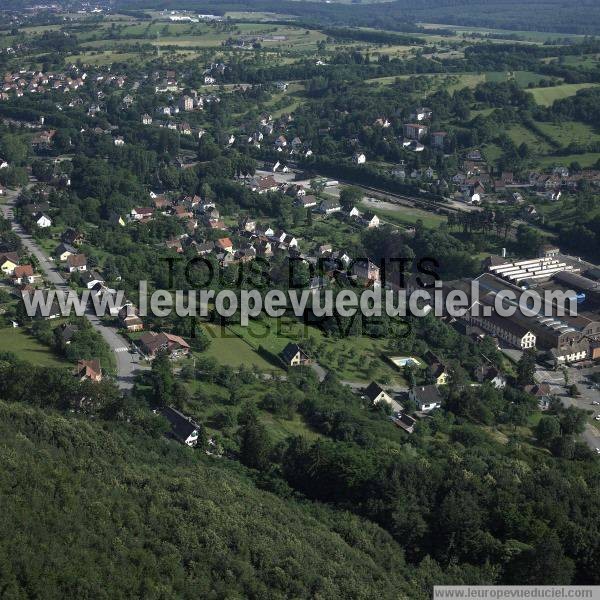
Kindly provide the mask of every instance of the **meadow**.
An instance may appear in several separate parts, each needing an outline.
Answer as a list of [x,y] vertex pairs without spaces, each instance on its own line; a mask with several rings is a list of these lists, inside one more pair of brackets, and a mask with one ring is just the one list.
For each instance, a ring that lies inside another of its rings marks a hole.
[[533,95],[535,102],[543,106],[550,106],[557,100],[566,98],[575,95],[578,91],[592,87],[596,87],[599,84],[582,83],[577,84],[563,84],[558,86],[538,88],[534,88],[527,90]]
[[59,358],[47,347],[28,334],[20,328],[11,328],[0,329],[0,351],[11,352],[15,354],[21,359],[27,361],[36,366],[63,368],[72,366],[71,364]]

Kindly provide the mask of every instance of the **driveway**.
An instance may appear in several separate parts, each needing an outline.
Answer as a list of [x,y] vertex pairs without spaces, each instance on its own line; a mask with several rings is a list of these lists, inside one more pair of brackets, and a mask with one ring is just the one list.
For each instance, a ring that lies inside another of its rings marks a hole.
[[[97,332],[102,336],[113,352],[115,356],[117,367],[116,383],[122,391],[129,391],[133,386],[133,382],[136,371],[147,368],[139,363],[139,355],[131,353],[129,344],[123,337],[119,335],[117,329],[103,324],[95,314],[88,311],[85,316]],[[18,196],[18,191],[8,190],[5,203],[1,205],[4,217],[12,222],[12,230],[18,235],[27,251],[35,256],[48,282],[52,284],[55,289],[67,292],[70,288],[52,260],[44,252],[30,235],[24,231],[20,225],[14,221],[14,205]]]

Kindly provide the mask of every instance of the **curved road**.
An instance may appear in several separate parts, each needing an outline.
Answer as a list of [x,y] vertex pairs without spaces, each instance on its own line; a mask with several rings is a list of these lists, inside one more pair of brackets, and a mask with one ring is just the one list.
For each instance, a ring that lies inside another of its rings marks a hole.
[[[115,355],[117,370],[116,383],[121,390],[127,392],[132,388],[136,371],[148,368],[140,364],[138,354],[129,353],[130,345],[118,332],[116,328],[104,325],[93,312],[88,311],[85,316],[96,331],[100,333]],[[44,252],[30,235],[24,231],[14,218],[14,205],[20,191],[7,190],[6,196],[7,201],[1,205],[4,217],[12,223],[12,230],[18,235],[27,251],[35,256],[39,262],[40,268],[47,280],[55,289],[67,292],[70,288],[52,260]]]

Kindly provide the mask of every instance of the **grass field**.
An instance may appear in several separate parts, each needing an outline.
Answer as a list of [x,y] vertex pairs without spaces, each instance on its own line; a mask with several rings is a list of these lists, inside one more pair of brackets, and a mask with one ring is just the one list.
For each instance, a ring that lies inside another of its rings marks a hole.
[[211,339],[211,343],[208,349],[201,355],[205,357],[211,357],[218,361],[222,365],[234,367],[235,368],[244,365],[251,368],[255,366],[260,371],[279,371],[283,370],[275,364],[268,361],[262,357],[246,342],[233,334],[229,330],[213,325],[203,325]]
[[68,362],[61,360],[48,348],[19,328],[4,328],[0,330],[0,351],[7,351],[12,352],[22,359],[27,361],[36,366],[53,367],[62,368],[72,366]]
[[567,146],[571,144],[585,144],[591,142],[600,141],[600,134],[595,131],[594,128],[587,124],[575,121],[567,121],[559,123],[539,122],[535,123],[543,133],[549,136],[558,143],[563,146]]
[[524,89],[531,84],[537,84],[546,77],[545,76],[529,71],[492,71],[484,73],[487,82],[513,82]]
[[586,153],[582,154],[574,154],[562,156],[543,156],[538,158],[538,161],[542,166],[547,167],[555,165],[568,166],[573,162],[577,162],[583,167],[593,167],[600,159],[600,153]]
[[565,84],[553,87],[539,88],[535,88],[527,90],[533,95],[535,102],[543,106],[550,106],[557,100],[569,97],[574,95],[580,90],[592,87],[596,87],[599,84],[581,83],[579,84]]
[[447,220],[445,216],[436,214],[431,212],[415,208],[398,205],[393,209],[383,208],[377,206],[377,204],[363,202],[360,206],[364,209],[370,210],[386,221],[400,225],[413,225],[418,221],[422,221],[424,226],[428,228],[437,228],[441,223],[445,223]]
[[543,139],[537,136],[534,132],[519,124],[515,124],[506,130],[507,134],[515,144],[516,146],[520,146],[522,143],[526,143],[530,150],[538,154],[546,154],[552,150],[551,146]]

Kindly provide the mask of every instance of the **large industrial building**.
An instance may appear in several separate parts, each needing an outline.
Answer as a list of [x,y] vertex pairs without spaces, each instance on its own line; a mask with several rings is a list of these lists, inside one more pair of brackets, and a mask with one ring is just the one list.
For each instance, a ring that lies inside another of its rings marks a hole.
[[[561,255],[556,248],[549,253],[545,252],[538,259],[515,261],[500,257],[491,257],[485,261],[486,272],[475,279],[479,290],[479,298],[472,296],[470,280],[455,281],[444,284],[444,290],[461,289],[469,294],[471,306],[464,319],[468,324],[476,326],[510,346],[522,349],[533,348],[547,352],[550,359],[556,366],[586,360],[600,359],[600,279],[598,270],[595,266]],[[511,290],[518,298],[525,290],[535,290],[543,299],[542,307],[534,314],[526,315],[518,310],[511,317],[503,317],[494,309],[498,295]],[[562,292],[567,299],[564,316],[559,313],[559,304],[556,300],[557,292]],[[575,308],[576,314],[570,314],[569,307]]]

